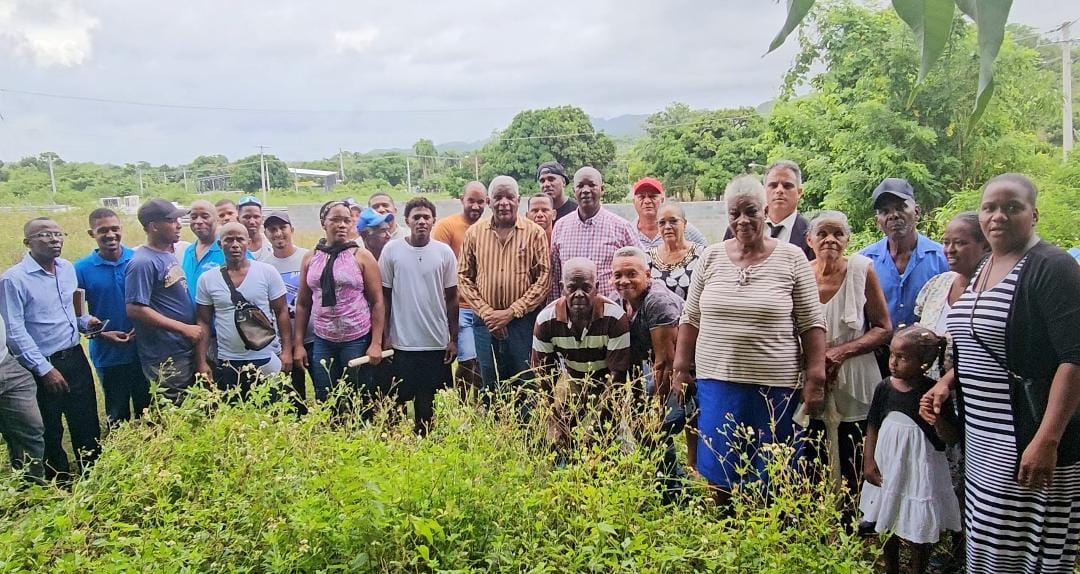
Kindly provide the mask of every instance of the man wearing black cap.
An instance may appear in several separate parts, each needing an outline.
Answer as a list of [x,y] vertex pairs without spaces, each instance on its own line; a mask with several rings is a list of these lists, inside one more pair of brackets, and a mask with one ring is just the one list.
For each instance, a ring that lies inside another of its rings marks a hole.
[[909,181],[897,178],[886,178],[875,189],[872,196],[876,222],[880,230],[885,234],[885,238],[863,249],[861,253],[872,260],[887,301],[890,316],[894,327],[913,324],[916,320],[914,309],[917,295],[930,278],[949,270],[942,246],[918,232],[916,227],[922,212],[915,200],[914,191]]
[[133,321],[137,348],[144,375],[150,381],[158,381],[166,397],[176,403],[182,402],[184,392],[194,381],[193,348],[205,334],[196,324],[194,303],[189,295],[185,276],[175,253],[175,245],[179,240],[181,229],[180,218],[188,213],[167,200],[155,198],[139,207],[137,216],[146,233],[147,243],[136,251],[125,272],[125,299],[128,316]]
[[556,213],[556,221],[564,216],[574,212],[578,208],[575,200],[565,196],[564,190],[570,180],[566,173],[565,168],[558,162],[552,161],[541,164],[537,170],[537,178],[541,192],[551,197]]

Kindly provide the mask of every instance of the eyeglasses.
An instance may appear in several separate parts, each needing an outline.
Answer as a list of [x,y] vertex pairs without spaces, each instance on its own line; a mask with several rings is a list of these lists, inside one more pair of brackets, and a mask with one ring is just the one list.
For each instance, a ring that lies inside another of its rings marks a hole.
[[668,226],[674,227],[683,222],[683,219],[662,219],[657,221],[657,225],[661,227]]
[[46,231],[44,232],[40,232],[26,237],[26,239],[62,239],[68,236],[68,233],[64,232],[56,232]]

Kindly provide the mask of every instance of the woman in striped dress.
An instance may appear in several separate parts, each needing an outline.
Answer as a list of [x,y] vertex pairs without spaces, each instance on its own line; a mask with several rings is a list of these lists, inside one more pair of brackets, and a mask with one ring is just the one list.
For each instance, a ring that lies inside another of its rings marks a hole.
[[[1035,235],[1037,189],[1028,178],[1017,174],[1006,174],[993,179],[985,186],[979,213],[980,225],[993,250],[949,314],[947,325],[955,346],[956,366],[923,400],[923,408],[939,409],[953,380],[959,382],[966,441],[965,514],[968,573],[1072,573],[1075,567],[1080,526],[1080,423],[1071,423],[1080,398],[1080,269],[1065,252],[1044,242]],[[1021,392],[1021,377],[1030,380],[1030,393]]]

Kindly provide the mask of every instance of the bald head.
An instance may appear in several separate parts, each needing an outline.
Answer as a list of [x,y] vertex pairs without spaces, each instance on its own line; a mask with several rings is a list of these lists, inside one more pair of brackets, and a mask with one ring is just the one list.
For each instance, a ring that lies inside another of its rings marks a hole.
[[499,175],[492,179],[488,188],[488,193],[493,198],[497,190],[504,190],[511,191],[516,198],[520,193],[518,183],[513,177],[505,175]]
[[573,180],[576,188],[578,182],[587,177],[593,180],[598,185],[603,185],[602,175],[598,170],[590,166],[586,166],[579,169],[575,172]]
[[246,237],[248,234],[247,227],[238,222],[230,222],[223,225],[220,230],[220,235],[224,236],[230,233],[239,233]]
[[576,171],[573,180],[574,194],[578,204],[578,212],[583,220],[590,218],[598,213],[601,207],[601,202],[604,190],[602,176],[599,171],[592,167],[586,166]]
[[582,257],[570,258],[563,266],[562,273],[562,280],[564,284],[569,284],[574,278],[583,279],[590,283],[596,283],[597,271],[596,265],[592,260]]
[[465,186],[463,190],[463,194],[467,194],[474,191],[478,191],[486,196],[487,192],[487,189],[482,182],[476,181],[469,181]]
[[200,243],[207,246],[216,240],[216,229],[218,220],[215,205],[205,200],[196,200],[191,205],[189,216],[189,226],[192,231]]

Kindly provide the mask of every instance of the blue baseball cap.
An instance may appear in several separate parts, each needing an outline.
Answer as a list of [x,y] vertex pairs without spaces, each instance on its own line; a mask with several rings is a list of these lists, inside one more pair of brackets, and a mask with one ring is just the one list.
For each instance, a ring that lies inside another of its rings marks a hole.
[[391,223],[395,220],[393,214],[389,212],[381,214],[369,207],[362,210],[358,218],[357,231],[359,232],[367,228],[371,228],[376,227],[384,223]]
[[241,197],[237,205],[238,209],[247,205],[254,205],[258,206],[262,209],[262,205],[258,198],[254,195],[249,194]]

